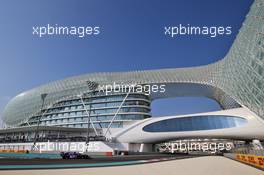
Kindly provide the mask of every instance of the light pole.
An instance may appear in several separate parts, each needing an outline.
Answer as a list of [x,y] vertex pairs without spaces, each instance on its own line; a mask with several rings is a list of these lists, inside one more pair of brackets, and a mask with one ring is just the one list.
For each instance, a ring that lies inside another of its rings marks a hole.
[[91,92],[90,91],[90,96],[89,111],[88,120],[87,131],[86,144],[88,144],[90,140],[90,131],[89,133],[90,128],[90,124],[91,118],[90,119],[91,111],[91,104],[92,100],[91,99],[94,94],[94,93],[98,86],[98,83],[90,81],[86,81],[88,88]]
[[33,152],[37,139],[38,132],[41,119],[44,113],[42,110],[43,110],[45,100],[48,94],[46,93],[42,93],[44,94],[41,94],[42,105],[41,106],[41,112],[42,112],[41,116],[38,116],[38,121],[37,126],[34,137],[34,141],[32,146],[32,150]]
[[[80,94],[82,95],[79,95],[80,99],[85,111],[86,111],[87,117],[87,129],[86,144],[88,148],[88,144],[90,139],[90,125],[91,121],[90,117],[91,113],[91,102],[90,100],[89,106],[89,111],[88,111],[84,102],[83,97],[84,94]],[[87,98],[90,98],[91,100],[91,98],[93,95],[98,86],[98,83],[90,81],[86,81],[89,91],[90,96]],[[97,135],[97,132],[92,122],[92,125],[96,135]]]

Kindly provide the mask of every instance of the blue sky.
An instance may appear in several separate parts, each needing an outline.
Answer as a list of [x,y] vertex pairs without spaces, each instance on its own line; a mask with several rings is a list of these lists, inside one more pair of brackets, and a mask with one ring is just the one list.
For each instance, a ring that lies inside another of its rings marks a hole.
[[[45,83],[75,75],[92,72],[124,71],[137,70],[169,68],[186,67],[202,65],[217,61],[225,56],[234,40],[248,11],[252,1],[223,0],[219,1],[205,0],[117,0],[49,0],[43,1],[27,0],[23,1],[3,0],[0,4],[0,109],[1,112],[9,99],[23,91]],[[188,97],[175,99],[161,100],[153,103],[153,111],[154,115],[188,113],[214,110],[219,108],[217,104],[210,99]],[[70,26],[100,26],[100,36],[81,38],[61,36],[55,36],[40,38],[32,35],[32,26],[43,26],[48,24]],[[164,26],[171,26],[181,24],[203,26],[232,26],[232,35],[213,38],[202,36],[184,36],[171,39],[164,35]]]

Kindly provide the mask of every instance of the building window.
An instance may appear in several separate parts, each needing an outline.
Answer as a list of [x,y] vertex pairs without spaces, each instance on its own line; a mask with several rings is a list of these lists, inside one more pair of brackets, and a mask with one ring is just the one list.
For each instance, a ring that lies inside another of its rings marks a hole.
[[232,116],[214,115],[215,116],[212,115],[208,116],[199,116],[187,117],[177,118],[167,119],[149,124],[144,127],[143,130],[149,132],[176,132],[193,131],[204,130],[221,129],[226,128],[237,127],[242,126],[247,123],[247,120],[243,118],[239,117]]

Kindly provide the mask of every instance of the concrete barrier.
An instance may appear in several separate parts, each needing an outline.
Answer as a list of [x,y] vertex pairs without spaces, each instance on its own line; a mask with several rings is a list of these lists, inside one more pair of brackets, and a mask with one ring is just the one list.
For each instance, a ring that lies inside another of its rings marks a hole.
[[264,156],[261,156],[249,154],[241,154],[229,153],[225,153],[224,156],[243,163],[248,164],[253,166],[264,170]]
[[27,153],[27,151],[25,150],[0,150],[0,153]]

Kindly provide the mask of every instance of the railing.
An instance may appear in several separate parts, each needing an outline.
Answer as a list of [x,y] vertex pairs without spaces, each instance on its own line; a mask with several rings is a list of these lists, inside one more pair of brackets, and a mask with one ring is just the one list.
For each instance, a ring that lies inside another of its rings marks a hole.
[[[37,138],[37,142],[48,142],[46,141],[55,142],[79,142],[86,141],[86,137],[44,137],[42,138]],[[12,138],[8,139],[3,138],[1,139],[0,140],[0,144],[3,143],[28,143],[33,142],[33,141],[32,137],[31,139],[10,139]],[[107,139],[103,136],[90,136],[90,141],[104,141]]]

